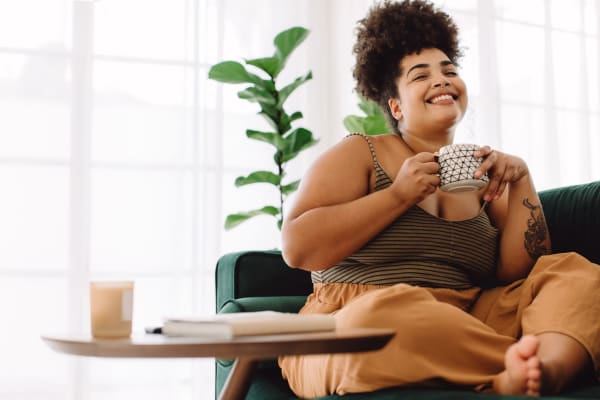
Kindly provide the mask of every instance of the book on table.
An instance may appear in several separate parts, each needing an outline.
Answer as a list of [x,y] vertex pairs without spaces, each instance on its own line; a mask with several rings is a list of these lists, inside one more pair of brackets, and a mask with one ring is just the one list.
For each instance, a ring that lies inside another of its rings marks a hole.
[[208,316],[186,317],[171,317],[164,320],[162,334],[170,336],[229,338],[244,336],[291,333],[331,331],[335,330],[335,320],[333,315],[323,314],[301,314],[270,311],[259,311],[253,312],[226,313]]

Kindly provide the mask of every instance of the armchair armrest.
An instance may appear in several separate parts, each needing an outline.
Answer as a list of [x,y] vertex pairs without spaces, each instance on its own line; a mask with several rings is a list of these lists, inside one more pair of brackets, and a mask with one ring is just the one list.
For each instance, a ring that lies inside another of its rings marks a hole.
[[306,300],[306,296],[269,296],[265,297],[248,297],[228,300],[221,308],[218,312],[221,313],[247,312],[262,311],[268,310],[282,312],[297,313],[304,304]]
[[216,282],[216,311],[219,312],[228,302],[242,298],[271,297],[272,300],[283,301],[280,296],[301,296],[305,299],[312,291],[312,285],[309,272],[290,268],[284,261],[280,251],[245,251],[223,255],[217,262],[215,278]]

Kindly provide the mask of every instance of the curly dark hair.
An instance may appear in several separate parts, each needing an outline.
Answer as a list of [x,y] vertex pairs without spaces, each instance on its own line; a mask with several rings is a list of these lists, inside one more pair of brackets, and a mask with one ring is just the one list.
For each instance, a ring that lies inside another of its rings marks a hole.
[[397,97],[396,78],[401,75],[400,63],[404,56],[430,48],[436,48],[444,52],[455,65],[462,55],[458,42],[458,28],[449,15],[425,0],[407,0],[396,2],[386,0],[371,8],[367,16],[358,22],[356,42],[353,49],[356,59],[353,74],[357,84],[356,89],[360,95],[376,102],[384,112],[391,126],[398,133],[397,121],[393,117],[387,103],[389,98]]

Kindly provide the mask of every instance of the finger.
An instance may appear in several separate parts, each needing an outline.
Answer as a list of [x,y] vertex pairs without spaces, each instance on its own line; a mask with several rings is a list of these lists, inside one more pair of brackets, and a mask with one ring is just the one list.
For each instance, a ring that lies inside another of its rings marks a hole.
[[437,189],[438,185],[435,185],[431,184],[427,186],[426,194],[433,194]]
[[481,178],[484,175],[491,169],[498,160],[498,156],[497,152],[491,151],[492,152],[488,153],[486,157],[482,163],[476,171],[475,170],[474,177],[477,179]]
[[485,157],[493,151],[490,146],[486,145],[481,147],[474,153],[475,157]]
[[515,167],[507,166],[504,171],[503,175],[498,178],[499,183],[495,193],[492,194],[492,200],[496,200],[500,198],[505,190],[509,182],[513,181],[515,174]]
[[435,174],[439,172],[440,168],[440,164],[439,164],[436,162],[427,162],[423,164],[423,171],[429,174]]
[[506,188],[508,182],[506,181],[501,181],[501,182],[498,189],[494,195],[493,199],[496,200],[500,198],[504,192]]
[[436,156],[434,153],[426,152],[420,152],[422,153],[418,153],[412,157],[414,159],[418,161],[423,163],[432,162],[436,162]]
[[484,200],[489,201],[493,198],[495,194],[498,189],[504,175],[504,165],[495,165],[492,173],[488,174],[489,178],[489,182],[484,196]]

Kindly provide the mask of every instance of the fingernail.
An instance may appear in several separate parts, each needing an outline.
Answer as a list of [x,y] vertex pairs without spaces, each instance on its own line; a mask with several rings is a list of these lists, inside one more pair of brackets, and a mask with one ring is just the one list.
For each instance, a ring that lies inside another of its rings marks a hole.
[[480,171],[476,171],[474,174],[474,178],[477,179],[479,179],[481,175],[481,172]]

